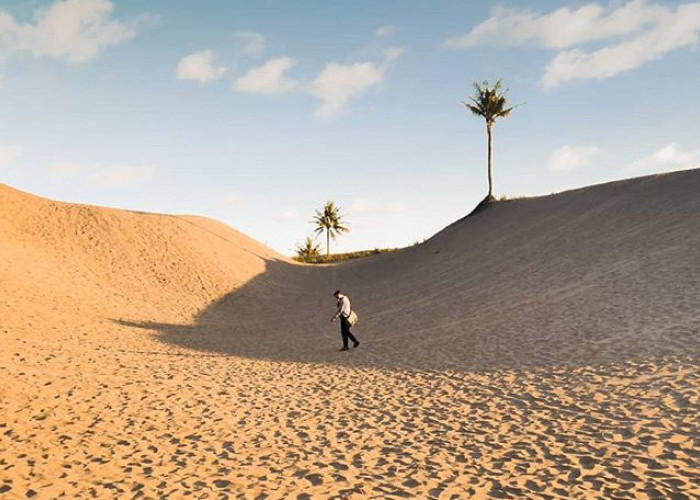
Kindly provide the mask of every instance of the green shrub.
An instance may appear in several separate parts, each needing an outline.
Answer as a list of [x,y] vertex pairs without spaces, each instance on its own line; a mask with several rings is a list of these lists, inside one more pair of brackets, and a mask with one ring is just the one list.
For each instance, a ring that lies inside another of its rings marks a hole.
[[300,262],[315,263],[325,263],[342,261],[366,257],[383,253],[385,253],[398,250],[394,248],[389,248],[387,249],[378,249],[357,251],[345,253],[331,254],[327,258],[324,256],[316,256],[307,260],[299,256],[294,257],[294,259]]

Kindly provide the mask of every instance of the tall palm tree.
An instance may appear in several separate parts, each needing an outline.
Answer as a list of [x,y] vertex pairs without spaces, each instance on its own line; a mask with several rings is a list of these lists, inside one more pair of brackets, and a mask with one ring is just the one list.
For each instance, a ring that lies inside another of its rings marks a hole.
[[489,190],[486,200],[491,201],[495,198],[493,197],[492,180],[492,128],[497,118],[502,118],[507,117],[516,106],[506,108],[506,96],[507,90],[501,92],[501,78],[490,88],[488,81],[474,83],[475,95],[470,97],[471,103],[462,101],[462,104],[467,108],[475,115],[483,117],[486,122],[488,149],[488,178]]
[[318,235],[325,231],[326,233],[327,246],[326,250],[326,259],[329,255],[329,245],[331,237],[334,241],[338,235],[349,231],[349,228],[345,226],[342,217],[339,213],[339,207],[332,201],[328,201],[325,205],[322,211],[316,209],[316,213],[312,221],[316,225],[315,234]]
[[318,258],[320,251],[318,244],[310,237],[307,237],[304,243],[297,245],[296,249],[297,259],[303,262],[311,262]]

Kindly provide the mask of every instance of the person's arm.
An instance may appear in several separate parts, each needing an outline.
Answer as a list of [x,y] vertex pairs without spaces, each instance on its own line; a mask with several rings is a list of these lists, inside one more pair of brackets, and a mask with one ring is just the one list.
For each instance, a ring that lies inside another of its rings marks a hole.
[[330,322],[333,322],[337,320],[337,319],[340,315],[342,310],[342,306],[343,302],[342,301],[338,301],[338,309],[335,315],[334,315],[330,318]]

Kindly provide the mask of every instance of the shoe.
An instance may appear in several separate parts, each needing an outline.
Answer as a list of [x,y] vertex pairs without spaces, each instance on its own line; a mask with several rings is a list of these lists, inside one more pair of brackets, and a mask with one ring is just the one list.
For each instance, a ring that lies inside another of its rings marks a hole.
[[339,350],[340,351],[348,351],[349,349],[348,347],[344,347]]
[[353,344],[353,348],[357,348],[360,344],[360,343],[361,342],[357,341]]

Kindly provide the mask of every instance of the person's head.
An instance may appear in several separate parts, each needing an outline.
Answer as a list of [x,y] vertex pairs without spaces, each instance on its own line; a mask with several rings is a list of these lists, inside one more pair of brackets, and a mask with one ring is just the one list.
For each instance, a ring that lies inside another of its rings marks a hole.
[[337,299],[341,297],[342,295],[341,291],[340,290],[336,290],[333,294],[336,298]]

